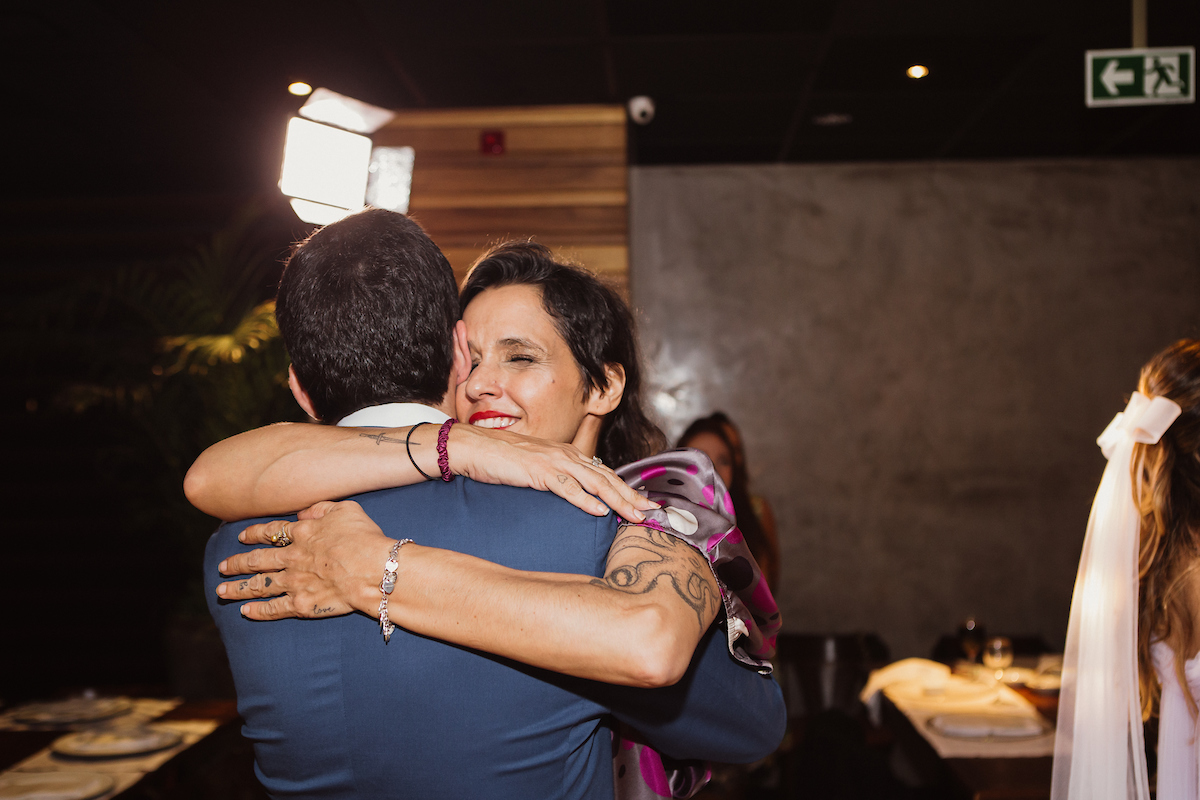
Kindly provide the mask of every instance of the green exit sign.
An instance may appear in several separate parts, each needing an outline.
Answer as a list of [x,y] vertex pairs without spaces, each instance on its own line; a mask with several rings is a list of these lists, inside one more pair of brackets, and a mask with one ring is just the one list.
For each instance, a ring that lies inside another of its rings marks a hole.
[[1086,103],[1088,107],[1180,103],[1195,103],[1195,47],[1190,47],[1100,50],[1086,51]]

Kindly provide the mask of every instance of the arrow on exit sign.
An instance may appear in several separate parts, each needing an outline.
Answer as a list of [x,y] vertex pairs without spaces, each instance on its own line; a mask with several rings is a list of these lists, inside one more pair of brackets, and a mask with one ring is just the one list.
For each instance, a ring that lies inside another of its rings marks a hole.
[[1087,107],[1181,103],[1195,103],[1195,47],[1178,47],[1173,48],[1149,48],[1087,51],[1085,61],[1086,101]]

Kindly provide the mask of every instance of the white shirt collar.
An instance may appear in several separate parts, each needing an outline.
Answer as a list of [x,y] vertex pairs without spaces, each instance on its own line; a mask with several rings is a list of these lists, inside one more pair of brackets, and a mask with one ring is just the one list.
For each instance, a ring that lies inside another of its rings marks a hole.
[[418,403],[387,403],[367,407],[346,416],[336,424],[342,427],[383,427],[388,428],[409,426],[421,422],[441,424],[450,418],[438,409]]

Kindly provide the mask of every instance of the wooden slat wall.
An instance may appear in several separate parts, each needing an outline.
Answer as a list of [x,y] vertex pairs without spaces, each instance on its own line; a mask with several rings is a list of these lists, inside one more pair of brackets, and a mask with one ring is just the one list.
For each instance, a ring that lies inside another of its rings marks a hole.
[[[624,107],[614,106],[569,106],[402,111],[373,137],[377,145],[414,147],[416,153],[410,211],[445,252],[460,280],[476,257],[490,245],[507,239],[531,237],[604,276],[626,294],[628,285],[626,126]],[[499,155],[481,153],[481,134],[493,130],[504,131],[506,151]]]

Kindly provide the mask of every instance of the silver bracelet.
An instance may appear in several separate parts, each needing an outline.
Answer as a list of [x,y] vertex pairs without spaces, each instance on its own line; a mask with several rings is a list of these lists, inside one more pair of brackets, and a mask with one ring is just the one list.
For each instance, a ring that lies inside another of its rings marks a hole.
[[384,638],[385,644],[390,641],[390,637],[395,627],[388,617],[388,599],[395,587],[398,564],[397,558],[399,549],[406,544],[414,541],[407,538],[396,541],[391,548],[388,559],[384,566],[384,575],[380,585],[380,589],[383,595],[379,608],[378,614],[381,631]]

